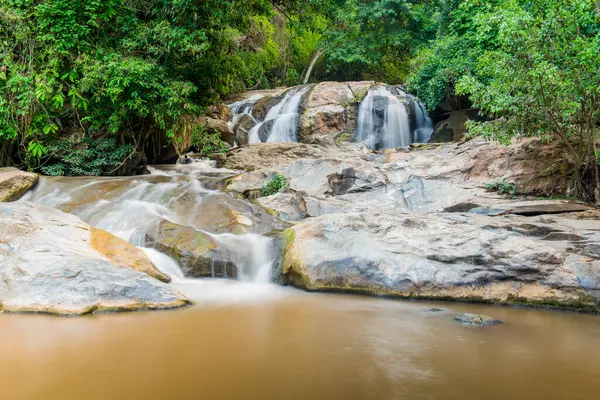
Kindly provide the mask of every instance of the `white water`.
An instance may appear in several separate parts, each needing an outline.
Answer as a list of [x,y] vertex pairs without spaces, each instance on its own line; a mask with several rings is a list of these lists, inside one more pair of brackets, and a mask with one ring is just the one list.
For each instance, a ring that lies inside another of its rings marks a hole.
[[[146,233],[162,220],[166,220],[202,231],[195,221],[197,216],[202,213],[202,202],[210,196],[228,196],[218,191],[206,189],[199,180],[207,171],[229,172],[225,170],[219,170],[203,161],[192,164],[161,168],[151,168],[152,175],[124,178],[51,178],[43,177],[34,191],[27,194],[22,200],[31,201],[49,207],[58,208],[76,215],[91,225],[107,231],[137,246],[143,250],[158,269],[172,277],[173,281],[187,288],[193,287],[203,292],[206,280],[196,280],[186,279],[180,267],[174,259],[154,249],[146,248]],[[271,251],[271,239],[260,235],[252,234],[216,234],[204,231],[219,243],[219,251],[227,260],[237,266],[237,281],[263,286],[270,282],[272,266]],[[198,297],[197,293],[191,297]]]
[[247,115],[251,117],[257,125],[259,122],[252,115],[253,110],[255,103],[266,95],[262,94],[256,94],[246,99],[235,102],[228,105],[232,113],[233,117],[229,124],[232,129],[234,128],[240,119],[243,115]]
[[427,143],[431,137],[434,130],[433,123],[426,110],[423,104],[420,101],[414,100],[412,102],[412,107],[415,113],[416,129],[414,135],[414,139],[415,143]]
[[402,101],[387,87],[377,86],[370,89],[367,95],[360,105],[357,126],[356,141],[364,144],[373,149],[405,147],[414,142],[427,142],[433,131],[432,123],[426,112],[418,102],[413,101],[413,105],[417,127],[415,132],[411,131],[409,117],[406,104]]
[[262,143],[260,132],[263,126],[271,125],[266,138],[265,142],[297,142],[297,128],[299,117],[299,109],[303,95],[307,93],[310,87],[308,86],[289,89],[285,94],[284,98],[276,105],[269,110],[263,122],[253,127],[249,133],[249,144]]

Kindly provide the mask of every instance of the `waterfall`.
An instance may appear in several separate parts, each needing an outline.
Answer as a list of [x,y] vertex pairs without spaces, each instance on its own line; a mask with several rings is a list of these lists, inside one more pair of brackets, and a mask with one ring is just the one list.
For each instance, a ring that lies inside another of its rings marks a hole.
[[414,143],[427,143],[431,137],[434,130],[433,123],[427,112],[423,103],[415,99],[412,102],[412,107],[415,113],[415,119],[416,129],[414,135]]
[[254,119],[252,112],[255,105],[258,100],[259,100],[266,96],[263,94],[255,94],[246,99],[235,102],[228,105],[234,118],[230,122],[232,129],[237,123],[243,115],[248,115]]
[[[415,100],[410,103],[414,113],[416,129],[412,132],[407,104],[396,95],[392,90],[382,86],[376,86],[370,89],[359,108],[357,128],[355,141],[362,143],[373,149],[405,147],[415,142],[422,143],[427,141],[433,131],[432,123],[421,103]],[[396,89],[402,96],[407,97],[403,92]]]
[[[147,248],[146,236],[160,221],[165,220],[194,229],[201,233],[210,235],[219,245],[219,261],[229,262],[237,267],[237,281],[262,284],[270,282],[273,259],[271,249],[273,242],[271,238],[255,234],[216,234],[204,231],[196,224],[196,219],[202,211],[202,202],[210,196],[225,195],[221,192],[204,188],[201,179],[212,179],[217,169],[203,162],[196,162],[192,164],[150,168],[151,175],[122,178],[63,178],[41,177],[40,182],[34,191],[28,193],[23,199],[49,207],[58,208],[76,215],[91,225],[107,231],[142,249],[157,268],[177,281],[193,281],[185,278],[181,269],[174,259],[154,249]],[[222,168],[220,172],[227,176],[232,172]]]
[[264,121],[251,129],[249,133],[249,144],[265,142],[297,142],[297,128],[299,120],[299,109],[303,96],[307,93],[310,88],[309,86],[303,86],[290,89],[285,94],[283,99],[276,105],[269,110]]

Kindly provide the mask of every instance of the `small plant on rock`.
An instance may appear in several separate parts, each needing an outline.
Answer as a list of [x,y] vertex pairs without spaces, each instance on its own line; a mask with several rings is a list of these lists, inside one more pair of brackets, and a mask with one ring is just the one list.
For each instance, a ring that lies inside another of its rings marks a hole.
[[515,196],[518,192],[515,184],[505,179],[498,180],[487,183],[484,187],[487,191],[493,192],[494,191],[501,195],[506,195]]
[[273,195],[277,193],[283,192],[288,186],[288,181],[284,175],[278,173],[271,178],[263,187],[261,191],[261,196],[265,197]]

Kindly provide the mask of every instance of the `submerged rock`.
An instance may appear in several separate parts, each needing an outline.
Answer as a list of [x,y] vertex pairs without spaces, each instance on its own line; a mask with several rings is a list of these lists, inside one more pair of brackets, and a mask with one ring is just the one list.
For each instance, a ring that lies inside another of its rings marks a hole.
[[495,319],[495,318],[486,315],[480,314],[475,314],[466,313],[462,314],[459,314],[454,317],[454,320],[464,325],[471,325],[486,326],[503,324],[503,322]]
[[0,310],[14,312],[40,312],[61,315],[80,315],[95,312],[174,308],[190,304],[189,300],[170,286],[153,278],[168,279],[156,269],[139,249],[105,232],[94,229],[75,216],[26,202],[0,204]]
[[34,187],[38,181],[38,176],[37,174],[21,171],[15,168],[0,168],[0,202],[8,202],[15,201],[22,197],[25,193]]

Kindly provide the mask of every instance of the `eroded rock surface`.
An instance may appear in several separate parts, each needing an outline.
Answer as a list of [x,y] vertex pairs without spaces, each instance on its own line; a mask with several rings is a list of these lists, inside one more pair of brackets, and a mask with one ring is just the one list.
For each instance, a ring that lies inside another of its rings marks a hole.
[[[496,303],[549,305],[600,311],[600,260],[588,254],[600,241],[597,225],[556,217],[550,221],[540,217],[536,219],[518,216],[491,217],[468,214],[427,214],[366,212],[356,213],[332,214],[303,221],[284,233],[281,240],[285,249],[281,273],[288,282],[298,287],[315,291],[338,291],[402,297],[473,300]],[[570,242],[567,235],[557,242],[542,240],[550,230],[577,235],[576,243]]]
[[39,312],[62,315],[78,315],[96,312],[175,308],[189,304],[189,300],[170,286],[154,278],[168,279],[155,268],[139,249],[105,232],[96,230],[83,222],[78,217],[27,202],[0,204],[0,310],[14,312]]

